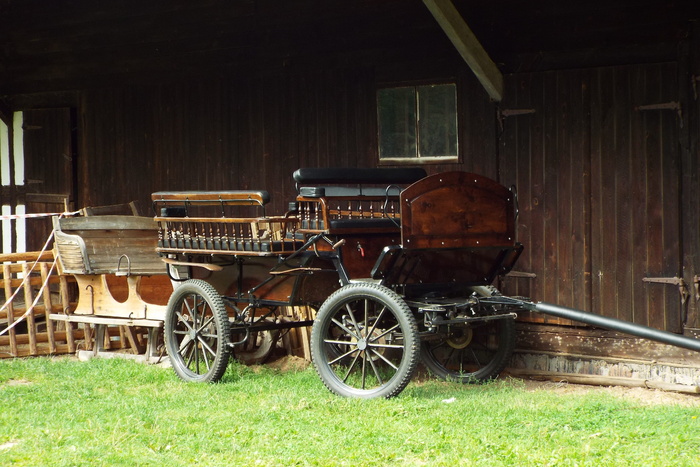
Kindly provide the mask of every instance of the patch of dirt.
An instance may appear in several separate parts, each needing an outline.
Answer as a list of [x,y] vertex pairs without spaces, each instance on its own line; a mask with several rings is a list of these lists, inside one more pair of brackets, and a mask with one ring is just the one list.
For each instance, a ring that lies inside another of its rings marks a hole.
[[33,384],[31,381],[24,379],[10,379],[4,384],[7,386],[27,386]]
[[304,370],[310,366],[310,362],[309,362],[303,358],[294,356],[284,356],[271,361],[270,361],[265,364],[267,366],[283,372],[292,371],[300,371]]
[[678,405],[688,407],[700,407],[700,395],[692,394],[686,394],[660,390],[635,387],[611,386],[599,386],[575,384],[564,382],[538,381],[525,379],[521,380],[515,379],[519,384],[523,384],[528,391],[547,391],[564,394],[576,394],[597,393],[606,394],[614,398],[624,399],[645,405]]

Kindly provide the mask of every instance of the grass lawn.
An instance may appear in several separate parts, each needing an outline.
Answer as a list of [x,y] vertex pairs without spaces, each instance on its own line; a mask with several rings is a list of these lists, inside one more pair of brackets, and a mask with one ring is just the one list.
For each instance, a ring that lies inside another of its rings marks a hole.
[[512,465],[596,465],[700,466],[700,403],[649,403],[615,396],[605,391],[571,392],[533,390],[518,380],[503,380],[484,385],[464,386],[427,379],[412,383],[396,398],[388,400],[358,400],[336,397],[326,390],[312,369],[282,372],[264,367],[249,368],[233,363],[220,384],[189,384],[179,381],[171,370],[117,359],[96,359],[83,363],[71,358],[0,359],[0,465],[78,466],[82,465],[167,466],[194,465],[481,465],[485,466]]

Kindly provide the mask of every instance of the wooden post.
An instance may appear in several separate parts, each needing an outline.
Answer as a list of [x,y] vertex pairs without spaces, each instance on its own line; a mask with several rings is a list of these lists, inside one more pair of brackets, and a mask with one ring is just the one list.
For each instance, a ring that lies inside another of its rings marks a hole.
[[53,312],[53,307],[49,281],[49,264],[44,262],[39,265],[40,267],[42,284],[46,284],[43,293],[44,312],[46,323],[48,338],[49,350],[52,354],[56,352],[56,348],[54,332],[54,324],[49,315]]
[[[3,264],[3,283],[5,295],[5,300],[9,300],[13,293],[11,285],[12,277],[12,272],[9,264]],[[16,336],[16,332],[14,328],[8,330],[10,346],[10,353],[14,356],[18,355],[18,350]],[[5,310],[6,316],[6,323],[8,327],[14,323],[14,307],[12,302],[8,302]]]

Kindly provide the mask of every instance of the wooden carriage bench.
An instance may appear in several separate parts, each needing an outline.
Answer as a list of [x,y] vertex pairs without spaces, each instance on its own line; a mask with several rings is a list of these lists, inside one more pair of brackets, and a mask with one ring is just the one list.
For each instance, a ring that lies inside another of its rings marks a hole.
[[265,216],[264,207],[269,201],[270,197],[268,191],[231,190],[233,191],[197,191],[157,192],[152,194],[153,207],[156,214],[155,220],[159,227],[157,250],[161,255],[195,254],[200,255],[223,255],[270,256],[293,252],[303,244],[294,234],[297,226],[297,218],[288,216]]
[[140,326],[149,328],[149,346],[155,340],[164,320],[167,301],[172,291],[165,264],[156,252],[158,237],[157,224],[149,217],[106,215],[107,216],[54,218],[54,251],[60,274],[69,274],[74,276],[78,285],[79,293],[77,307],[69,314],[52,314],[50,319],[87,323],[95,326],[97,336],[95,350],[101,351],[106,326]]
[[402,189],[427,176],[423,168],[299,168],[293,175],[297,188],[297,208],[300,221],[300,232],[327,232],[331,234],[398,232],[400,227],[400,210],[399,195]]

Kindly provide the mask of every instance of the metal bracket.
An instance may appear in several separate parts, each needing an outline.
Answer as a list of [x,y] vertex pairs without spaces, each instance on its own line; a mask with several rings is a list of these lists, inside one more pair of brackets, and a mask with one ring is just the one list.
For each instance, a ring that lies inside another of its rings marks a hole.
[[[690,296],[688,288],[683,278],[678,277],[666,278],[661,277],[651,278],[642,278],[642,282],[652,283],[656,283],[676,285],[678,287],[681,297],[682,303],[684,306]],[[696,289],[698,287],[696,281]]]
[[535,109],[498,109],[498,119],[500,130],[503,131],[504,123],[505,119],[509,117],[530,114],[536,113]]
[[694,279],[695,297],[696,301],[700,301],[700,275],[697,275],[693,277],[695,278]]
[[681,104],[677,101],[672,101],[670,102],[637,106],[633,109],[636,111],[657,110],[676,110],[677,114],[680,121],[680,127],[683,128],[683,120],[682,109]]

